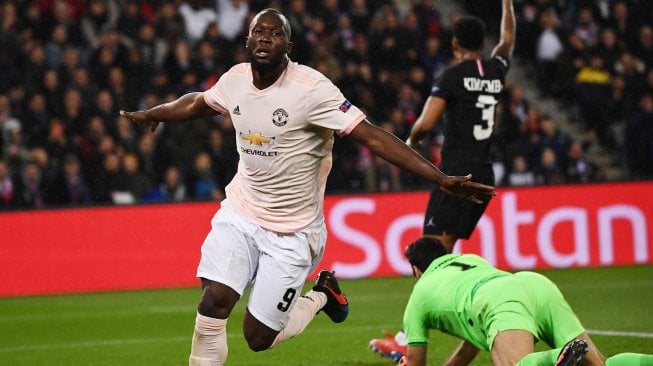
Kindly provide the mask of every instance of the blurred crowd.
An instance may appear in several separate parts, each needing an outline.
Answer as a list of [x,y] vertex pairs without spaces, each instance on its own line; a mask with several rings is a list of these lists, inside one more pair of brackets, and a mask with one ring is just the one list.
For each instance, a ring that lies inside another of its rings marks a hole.
[[[533,76],[544,100],[551,99],[558,101],[571,113],[570,121],[577,121],[578,129],[585,133],[579,146],[567,137],[556,137],[550,151],[522,149],[512,162],[512,168],[523,165],[522,160],[541,165],[557,156],[558,165],[565,166],[577,178],[563,177],[562,182],[587,181],[589,177],[577,177],[587,167],[585,162],[579,163],[577,157],[592,144],[600,144],[615,157],[613,163],[626,169],[630,179],[644,179],[653,177],[653,52],[653,2],[648,0],[523,0],[515,3],[518,16],[518,37],[516,57],[532,66]],[[514,147],[510,141],[531,139],[533,134],[555,136],[558,132],[546,133],[553,129],[546,117],[531,118],[530,103],[522,101],[519,91],[505,105],[511,115],[501,121],[505,124],[499,131],[499,141]],[[464,0],[470,12],[490,21],[497,18],[497,11],[493,1]]]
[[[248,61],[244,41],[251,16],[265,7],[275,7],[287,14],[292,30],[292,60],[314,67],[331,79],[353,103],[366,112],[370,120],[404,139],[419,114],[435,77],[452,62],[449,25],[462,13],[451,12],[446,20],[433,0],[288,0],[284,1],[240,0],[0,0],[0,209],[223,199],[225,186],[235,173],[238,160],[233,127],[227,115],[185,123],[164,123],[153,133],[119,116],[118,110],[146,109],[189,92],[207,90],[231,65]],[[532,65],[543,98],[555,98],[580,114],[587,132],[581,141],[563,133],[554,117],[540,110],[538,102],[526,99],[523,85],[508,82],[498,112],[493,155],[498,185],[525,185],[591,182],[606,179],[600,167],[586,158],[588,146],[595,141],[611,148],[635,178],[653,177],[653,7],[650,1],[623,0],[515,1],[518,24],[517,57]],[[333,172],[326,187],[331,192],[383,192],[427,188],[425,182],[384,162],[350,139],[335,139]],[[499,0],[465,0],[468,11],[485,19],[490,35],[498,36]],[[436,130],[424,146],[423,154],[438,165],[442,135]]]

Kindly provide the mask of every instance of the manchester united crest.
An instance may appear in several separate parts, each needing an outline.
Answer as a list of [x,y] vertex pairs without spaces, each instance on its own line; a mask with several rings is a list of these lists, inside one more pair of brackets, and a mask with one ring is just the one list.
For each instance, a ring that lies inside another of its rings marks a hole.
[[288,113],[283,109],[279,108],[280,109],[276,109],[273,113],[272,120],[275,126],[281,127],[287,124],[289,119]]

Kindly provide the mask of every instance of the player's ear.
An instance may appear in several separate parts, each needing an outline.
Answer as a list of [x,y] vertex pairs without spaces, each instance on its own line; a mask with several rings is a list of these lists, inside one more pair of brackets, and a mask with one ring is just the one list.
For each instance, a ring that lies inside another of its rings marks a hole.
[[420,278],[423,273],[417,266],[413,265],[412,264],[412,268],[414,276],[418,279]]
[[290,54],[292,51],[293,47],[293,43],[289,41],[287,45],[286,52],[288,54]]

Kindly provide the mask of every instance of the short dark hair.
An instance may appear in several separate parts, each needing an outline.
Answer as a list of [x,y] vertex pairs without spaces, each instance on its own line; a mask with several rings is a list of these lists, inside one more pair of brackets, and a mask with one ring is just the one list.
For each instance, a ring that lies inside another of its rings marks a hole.
[[404,254],[410,264],[416,267],[421,271],[424,272],[432,262],[434,260],[448,253],[441,241],[436,238],[423,236],[411,243],[405,250]]
[[290,41],[291,37],[291,27],[288,20],[283,13],[278,10],[274,8],[267,8],[258,12],[252,19],[249,26],[249,32],[251,33],[253,27],[256,21],[260,16],[265,14],[270,13],[277,15],[281,19],[282,23],[282,28],[286,34],[287,39]]
[[456,22],[453,27],[453,35],[461,47],[471,51],[477,51],[482,49],[485,35],[485,26],[482,20],[476,17],[470,16],[465,16]]

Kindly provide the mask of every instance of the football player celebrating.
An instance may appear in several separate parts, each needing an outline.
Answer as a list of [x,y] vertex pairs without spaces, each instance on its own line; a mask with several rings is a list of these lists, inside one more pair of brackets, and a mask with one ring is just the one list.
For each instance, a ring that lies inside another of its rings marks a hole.
[[471,182],[469,175],[447,176],[389,132],[370,124],[361,110],[349,102],[335,85],[316,70],[290,61],[289,54],[292,49],[290,26],[285,16],[273,9],[265,9],[252,18],[246,43],[251,62],[236,65],[223,75],[212,88],[204,92],[189,93],[175,100],[144,111],[129,112],[121,111],[122,115],[136,122],[146,124],[154,131],[160,122],[184,121],[221,114],[229,115],[237,133],[237,147],[240,159],[236,175],[226,188],[226,198],[212,220],[212,228],[203,242],[197,276],[201,279],[203,291],[198,308],[189,365],[223,365],[227,357],[226,323],[235,305],[248,285],[252,285],[242,330],[250,348],[255,351],[265,350],[301,333],[319,310],[323,311],[335,322],[344,321],[348,313],[348,303],[332,272],[322,270],[313,289],[304,296],[298,296],[306,279],[322,257],[326,240],[326,229],[323,214],[323,203],[326,180],[331,167],[334,133],[352,138],[385,160],[421,176],[439,186],[443,191],[481,204],[495,194],[493,186]]

